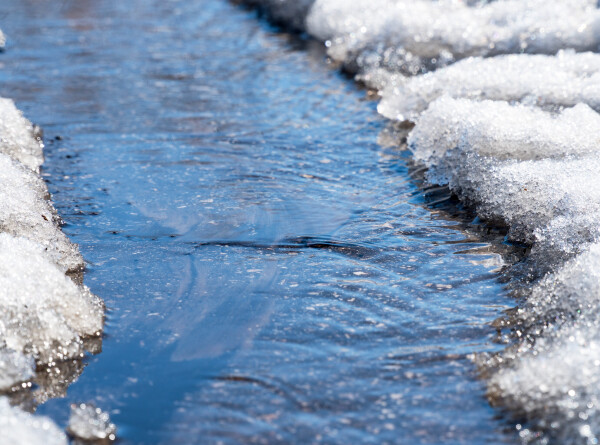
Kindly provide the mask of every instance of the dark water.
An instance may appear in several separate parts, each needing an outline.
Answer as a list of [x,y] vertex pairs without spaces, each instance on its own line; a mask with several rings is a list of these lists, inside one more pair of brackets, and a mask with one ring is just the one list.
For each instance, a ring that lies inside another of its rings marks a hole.
[[65,400],[51,400],[38,409],[65,424],[70,401],[93,401],[111,413],[124,444],[251,443],[493,443],[514,441],[489,405],[468,354],[497,348],[490,322],[510,303],[493,273],[500,258],[464,232],[468,225],[451,220],[428,201],[407,168],[408,154],[379,143],[386,125],[363,92],[325,63],[321,49],[271,30],[251,13],[220,0],[66,0],[61,2],[3,0],[0,5],[0,25],[8,36],[8,49],[0,58],[0,95],[12,97],[31,120],[44,127],[47,145],[45,175],[68,232],[89,262],[85,281],[109,306],[102,354],[93,356]]

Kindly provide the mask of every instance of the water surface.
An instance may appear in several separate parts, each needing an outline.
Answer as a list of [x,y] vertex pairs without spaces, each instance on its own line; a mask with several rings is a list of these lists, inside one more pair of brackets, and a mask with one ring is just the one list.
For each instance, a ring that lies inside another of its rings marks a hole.
[[465,220],[452,218],[425,196],[407,162],[409,154],[381,142],[386,124],[364,92],[325,63],[319,46],[280,33],[257,20],[254,14],[220,0],[68,0],[54,3],[31,0],[4,0],[0,6],[0,24],[8,36],[7,51],[0,58],[0,95],[12,97],[29,118],[45,129],[47,162],[43,171],[69,234],[90,264],[84,281],[109,307],[102,353],[90,358],[81,378],[68,389],[67,400],[50,400],[38,410],[66,424],[69,401],[92,401],[110,412],[124,444],[185,443],[495,443],[515,441],[488,403],[468,354],[501,348],[489,323],[510,304],[496,278],[500,258],[470,232]]

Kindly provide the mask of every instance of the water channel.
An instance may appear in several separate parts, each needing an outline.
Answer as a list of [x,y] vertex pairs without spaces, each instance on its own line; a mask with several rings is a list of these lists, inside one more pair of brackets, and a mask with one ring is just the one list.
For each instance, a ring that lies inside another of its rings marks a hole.
[[222,0],[66,0],[59,2],[3,0],[0,6],[0,24],[8,38],[6,53],[0,55],[0,95],[13,98],[25,115],[44,129],[47,158],[43,173],[66,224],[64,230],[77,243],[89,263],[84,282],[105,301],[108,309],[102,353],[89,357],[85,370],[63,399],[52,399],[37,409],[66,425],[70,402],[92,401],[110,413],[123,444],[252,443],[511,443],[515,438],[487,401],[469,354],[500,349],[491,321],[512,304],[496,277],[501,261],[457,206],[424,192],[407,152],[387,142],[389,130],[365,91],[328,64],[319,45],[275,30],[251,12]]

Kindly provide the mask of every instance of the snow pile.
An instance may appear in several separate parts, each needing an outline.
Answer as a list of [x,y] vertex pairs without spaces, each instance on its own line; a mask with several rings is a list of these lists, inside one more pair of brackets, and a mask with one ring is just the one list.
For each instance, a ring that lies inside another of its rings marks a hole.
[[115,440],[116,436],[116,426],[111,422],[108,414],[90,404],[71,405],[71,413],[69,421],[68,430],[69,434],[79,439],[88,441],[97,440]]
[[469,56],[490,56],[523,52],[531,53],[554,54],[562,48],[572,48],[578,51],[596,50],[600,45],[600,13],[594,0],[502,0],[470,6],[464,2],[453,0],[357,0],[350,2],[343,0],[316,0],[306,20],[308,32],[328,44],[330,57],[357,71],[365,71],[378,67],[414,74],[422,72],[424,66],[430,70]]
[[35,134],[32,124],[22,116],[21,112],[16,109],[12,100],[0,98],[0,189],[4,191],[0,204],[0,231],[27,238],[42,244],[61,268],[68,272],[75,272],[83,270],[84,262],[76,246],[70,242],[60,229],[60,219],[49,200],[50,196],[44,182],[37,174],[43,161],[42,144]]
[[0,234],[0,324],[0,337],[8,348],[33,356],[38,362],[47,363],[80,356],[84,353],[82,339],[88,336],[97,336],[102,332],[103,316],[103,307],[101,301],[89,292],[85,286],[78,286],[58,267],[50,259],[41,245],[22,238],[16,238],[6,234]]
[[33,357],[24,355],[23,353],[8,349],[7,349],[5,344],[0,350],[0,392],[6,392],[20,383],[26,382],[35,376],[35,363]]
[[[596,110],[600,110],[600,55],[592,53],[575,53],[571,51],[561,51],[555,56],[518,54],[488,58],[469,58],[447,67],[419,76],[389,81],[384,80],[377,83],[384,88],[381,92],[382,99],[377,110],[389,119],[404,120],[414,120],[436,99],[445,95],[455,98],[466,98],[476,100],[501,100],[536,105],[544,107],[557,106],[570,107],[583,102]],[[371,77],[377,73],[371,73]]]
[[30,122],[23,117],[21,113],[15,106],[12,100],[4,98],[0,98],[0,151],[25,165],[35,172],[39,173],[39,169],[43,161],[43,146],[40,140],[35,134],[34,129]]
[[42,444],[47,445],[67,445],[67,439],[64,433],[55,425],[51,419],[40,416],[34,416],[15,407],[11,407],[8,401],[5,397],[0,397],[0,436],[2,443],[9,444],[32,445]]
[[[585,252],[566,263],[557,273],[548,275],[534,288],[531,296],[523,307],[519,309],[518,317],[523,318],[523,325],[530,330],[539,330],[543,325],[543,335],[535,334],[535,343],[527,342],[521,344],[518,353],[505,353],[502,358],[509,363],[492,374],[489,385],[492,400],[504,406],[515,408],[530,419],[533,428],[547,430],[556,443],[596,443],[600,425],[600,244],[594,243]],[[534,433],[528,429],[521,432],[526,439]]]
[[415,158],[429,166],[434,166],[443,160],[449,150],[459,146],[461,151],[468,150],[497,159],[507,159],[530,160],[578,155],[585,155],[595,153],[600,145],[600,115],[583,103],[555,114],[518,104],[514,105],[499,101],[474,101],[444,96],[432,104],[420,117],[409,139]]
[[[448,186],[484,219],[508,227],[508,240],[530,244],[528,259],[512,269],[520,295],[526,296],[519,308],[502,320],[514,343],[500,354],[477,359],[488,382],[490,400],[528,422],[517,426],[524,443],[598,443],[600,436],[600,213],[600,55],[592,52],[600,50],[600,7],[597,0],[503,0],[489,1],[433,0],[315,0],[306,17],[304,29],[327,46],[329,56],[381,94],[378,112],[391,119],[415,123],[407,143],[416,160],[428,167],[428,182]],[[290,0],[253,0],[277,11],[280,18],[293,13]],[[292,25],[304,19],[304,11]]]
[[0,202],[0,228],[2,232],[9,233],[15,236],[24,237],[43,245],[56,264],[65,272],[74,272],[83,270],[84,262],[76,246],[70,242],[59,227],[60,220],[50,201],[47,189],[43,181],[33,172],[8,156],[0,153],[0,190],[5,191]]
[[[0,222],[0,391],[8,393],[20,388],[29,391],[37,367],[58,369],[65,360],[84,357],[86,339],[99,337],[103,329],[104,307],[102,301],[82,285],[78,285],[65,274],[83,271],[84,263],[76,245],[72,244],[60,229],[60,218],[51,203],[46,185],[38,175],[43,160],[42,145],[34,127],[22,115],[11,100],[0,98]],[[9,405],[5,398],[0,398],[0,437],[7,443],[35,444],[44,442],[52,444],[67,444],[66,437],[49,419],[33,416]],[[69,382],[69,377],[64,375],[61,380]]]

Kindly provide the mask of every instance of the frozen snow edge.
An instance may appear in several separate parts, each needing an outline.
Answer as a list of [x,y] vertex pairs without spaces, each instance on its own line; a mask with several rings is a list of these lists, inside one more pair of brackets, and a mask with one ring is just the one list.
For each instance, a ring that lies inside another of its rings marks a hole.
[[67,436],[50,419],[30,414],[10,404],[7,395],[30,390],[36,375],[36,371],[51,374],[67,360],[84,358],[89,339],[100,338],[103,330],[104,316],[104,303],[83,284],[76,284],[68,274],[83,272],[84,262],[77,246],[70,241],[60,229],[60,219],[50,200],[48,189],[38,173],[43,160],[43,145],[36,129],[17,109],[12,100],[0,98],[0,226],[0,393],[0,436],[9,443],[34,444],[67,444]]
[[600,11],[597,0],[498,0],[493,2],[450,0],[306,0],[300,13],[294,12],[295,0],[248,0],[253,5],[259,4],[281,23],[288,16],[294,16],[291,27],[304,23],[303,31],[326,44],[329,57],[381,95],[378,112],[395,121],[409,121],[414,126],[407,143],[416,160],[428,166],[428,182],[447,185],[481,217],[509,226],[508,239],[532,246],[524,263],[512,268],[524,299],[516,311],[496,322],[510,346],[500,354],[475,358],[487,380],[489,400],[511,413],[523,443],[598,443],[600,432],[600,271],[600,114]]

